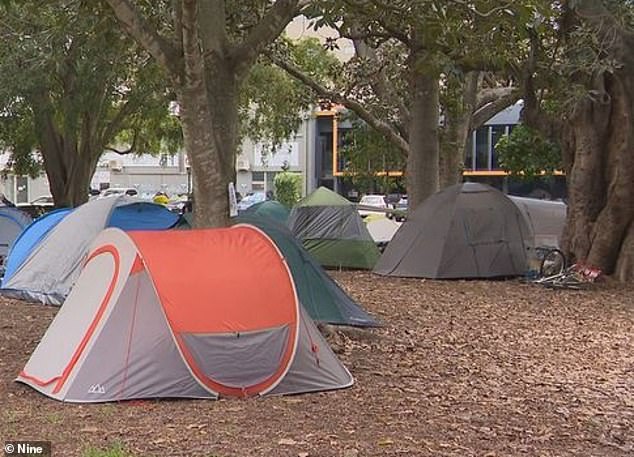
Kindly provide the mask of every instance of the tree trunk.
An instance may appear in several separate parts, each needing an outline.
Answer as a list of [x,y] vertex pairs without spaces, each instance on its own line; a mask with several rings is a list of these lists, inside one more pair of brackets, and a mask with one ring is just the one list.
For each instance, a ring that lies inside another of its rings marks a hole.
[[[237,145],[237,132],[238,90],[236,79],[227,70],[224,75],[221,69],[227,67],[227,63],[219,62],[217,67],[208,75],[199,74],[197,78],[189,77],[185,86],[179,89],[179,100],[185,146],[192,166],[194,201],[194,223],[196,227],[222,227],[229,225],[229,207],[228,184],[235,179],[235,153]],[[214,82],[205,87],[205,80]]]
[[439,112],[439,75],[416,72],[417,62],[412,67],[411,87],[410,91],[412,98],[410,111],[411,115],[409,131],[409,142],[410,150],[407,160],[407,189],[410,208],[415,208],[427,198],[438,190],[439,182],[439,147],[438,134]]
[[[35,117],[35,124],[44,164],[45,171],[48,179],[51,192],[56,207],[75,207],[84,203],[88,200],[88,192],[91,180],[96,168],[101,149],[92,143],[79,145],[77,141],[77,135],[73,135],[72,139],[66,138],[59,133],[53,118],[53,110],[49,103],[49,98],[45,96],[32,104]],[[83,148],[80,155],[78,151],[79,147]],[[82,138],[87,136],[81,134]]]
[[599,267],[605,274],[614,274],[621,280],[634,280],[634,194],[631,187],[634,182],[634,92],[634,73],[629,68],[625,67],[612,74],[602,73],[595,78],[592,89],[585,98],[578,103],[571,119],[564,143],[569,199],[568,217],[564,243],[564,248],[575,260]]
[[470,131],[472,115],[476,107],[479,73],[475,71],[466,74],[464,80],[452,77],[448,82],[447,95],[448,99],[445,105],[444,120],[444,127],[440,139],[439,185],[441,189],[461,182],[466,148]]
[[[42,152],[44,160],[44,166],[52,196],[56,207],[75,207],[85,203],[88,199],[88,191],[90,186],[90,182],[96,169],[97,161],[94,154],[87,156],[81,156],[71,150],[61,151],[43,147]],[[63,156],[65,160],[58,160]]]

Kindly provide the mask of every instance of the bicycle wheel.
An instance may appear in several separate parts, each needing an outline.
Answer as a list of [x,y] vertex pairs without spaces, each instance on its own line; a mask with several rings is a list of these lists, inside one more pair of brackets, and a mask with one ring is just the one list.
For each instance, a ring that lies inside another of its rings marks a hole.
[[561,250],[557,249],[551,249],[544,255],[541,261],[540,268],[540,277],[547,277],[562,274],[566,268],[566,261],[565,256]]

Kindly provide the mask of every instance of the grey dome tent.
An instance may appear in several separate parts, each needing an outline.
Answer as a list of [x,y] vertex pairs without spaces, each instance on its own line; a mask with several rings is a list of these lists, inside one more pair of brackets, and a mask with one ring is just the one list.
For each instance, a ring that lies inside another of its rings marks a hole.
[[558,248],[561,244],[561,240],[566,220],[567,207],[565,203],[558,201],[551,201],[513,196],[508,196],[521,211],[527,223],[533,247],[543,247]]
[[501,192],[489,186],[477,183],[465,183],[449,187],[431,196],[416,209],[398,231],[375,267],[374,272],[383,275],[439,279],[462,278],[486,278],[522,275],[527,267],[526,251],[529,232],[524,217],[514,203]]

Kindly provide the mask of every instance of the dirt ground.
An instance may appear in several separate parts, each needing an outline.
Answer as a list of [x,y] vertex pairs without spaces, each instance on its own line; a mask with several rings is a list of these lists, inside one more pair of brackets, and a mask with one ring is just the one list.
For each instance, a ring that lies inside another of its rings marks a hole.
[[53,317],[56,309],[7,300],[0,300],[0,439],[36,439],[53,441],[53,456],[79,456],[87,447],[106,448],[118,444],[136,456],[290,456],[294,457],[431,456],[634,456],[634,288],[612,286],[593,291],[553,291],[515,281],[488,282],[470,281],[444,282],[380,278],[367,273],[334,273],[335,278],[364,306],[385,323],[384,329],[341,331],[330,337],[340,357],[355,377],[357,383],[349,389],[327,393],[263,399],[207,401],[150,401],[87,405],[61,404],[13,381]]

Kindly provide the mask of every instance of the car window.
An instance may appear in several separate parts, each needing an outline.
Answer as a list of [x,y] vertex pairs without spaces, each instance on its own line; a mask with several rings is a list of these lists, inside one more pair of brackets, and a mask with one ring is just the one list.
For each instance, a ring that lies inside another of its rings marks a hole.
[[53,203],[53,197],[43,196],[35,199],[30,203],[33,204],[49,204]]
[[263,193],[253,193],[255,194],[248,195],[244,197],[243,201],[252,202],[260,202],[265,200],[265,194]]
[[365,204],[376,205],[382,205],[385,203],[383,197],[379,196],[365,196],[361,199],[361,203]]

